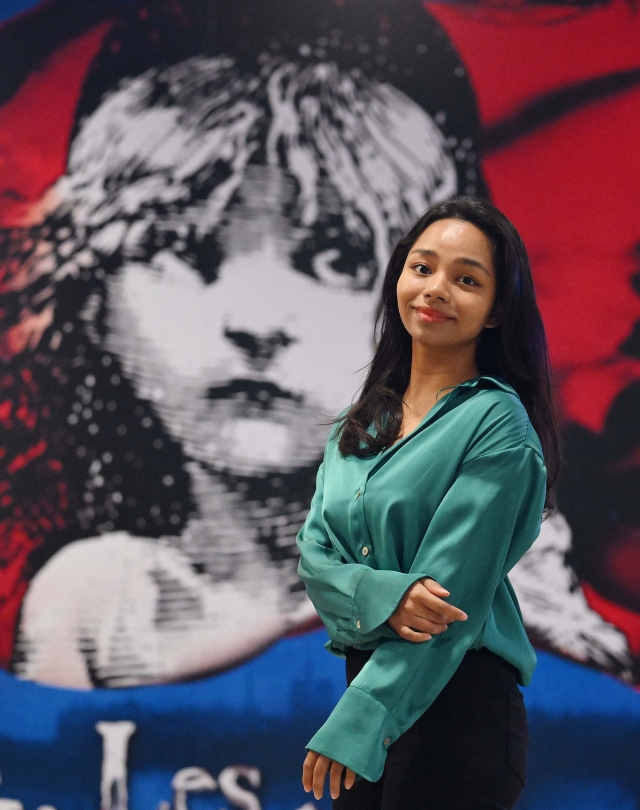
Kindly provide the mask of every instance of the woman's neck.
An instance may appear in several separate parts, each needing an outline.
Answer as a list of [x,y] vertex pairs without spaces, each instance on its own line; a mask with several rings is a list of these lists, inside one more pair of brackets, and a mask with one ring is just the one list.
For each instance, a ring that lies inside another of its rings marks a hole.
[[463,382],[480,375],[475,360],[475,345],[466,350],[456,347],[454,351],[439,347],[427,347],[414,340],[412,350],[412,363],[409,383],[403,398],[407,406],[415,413],[427,412],[433,405],[439,392],[445,393],[444,389],[450,389]]

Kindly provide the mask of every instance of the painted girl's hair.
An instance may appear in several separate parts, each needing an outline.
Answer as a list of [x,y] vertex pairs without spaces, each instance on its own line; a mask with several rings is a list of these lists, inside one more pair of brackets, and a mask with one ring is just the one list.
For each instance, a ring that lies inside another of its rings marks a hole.
[[[41,226],[1,233],[3,311],[0,315],[0,356],[15,371],[13,388],[30,368],[50,415],[41,432],[47,449],[40,458],[48,482],[51,475],[49,457],[65,460],[64,477],[76,526],[60,527],[60,543],[88,533],[123,530],[148,536],[179,532],[193,508],[183,448],[168,436],[152,402],[139,398],[117,355],[104,345],[108,329],[108,281],[127,261],[150,263],[157,252],[167,249],[181,256],[212,282],[226,246],[217,234],[242,185],[268,205],[269,174],[284,176],[292,191],[287,215],[299,232],[309,232],[304,244],[309,256],[332,229],[345,257],[337,273],[363,272],[348,281],[356,286],[375,283],[377,267],[369,267],[373,240],[376,254],[386,260],[395,241],[425,206],[456,192],[458,171],[440,129],[424,109],[390,83],[373,78],[356,67],[344,68],[328,59],[296,59],[268,53],[252,59],[199,55],[124,79],[80,120],[70,150],[66,174],[50,189],[45,202],[51,213]],[[300,264],[313,273],[313,263],[300,256]],[[50,554],[56,542],[48,543],[42,555]],[[35,568],[44,560],[33,558]]]

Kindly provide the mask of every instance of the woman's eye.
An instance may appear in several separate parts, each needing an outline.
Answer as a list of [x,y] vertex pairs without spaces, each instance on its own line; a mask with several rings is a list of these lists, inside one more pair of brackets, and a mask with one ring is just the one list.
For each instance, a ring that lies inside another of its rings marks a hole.
[[468,276],[462,276],[461,280],[465,286],[478,286],[477,282],[472,277]]
[[431,272],[429,267],[425,265],[416,265],[414,269],[417,270],[418,273],[422,275],[426,275]]

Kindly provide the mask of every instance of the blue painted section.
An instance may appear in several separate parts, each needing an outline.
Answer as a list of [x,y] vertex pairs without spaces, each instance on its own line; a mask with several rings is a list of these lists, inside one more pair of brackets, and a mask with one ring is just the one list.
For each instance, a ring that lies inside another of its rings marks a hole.
[[0,0],[0,22],[8,19],[39,4],[42,0]]
[[[331,711],[345,687],[343,662],[323,650],[324,630],[281,641],[260,656],[226,673],[191,683],[131,689],[84,692],[43,687],[0,673],[0,770],[2,777],[0,796],[19,799],[30,810],[49,803],[59,810],[98,810],[102,742],[94,727],[99,720],[132,720],[138,725],[129,747],[129,810],[155,810],[161,800],[171,800],[171,776],[182,767],[200,766],[216,776],[226,765],[243,764],[258,767],[262,776],[261,799],[263,810],[296,810],[309,800],[299,784],[305,744]],[[640,745],[640,694],[614,679],[542,653],[533,682],[525,691],[532,733],[529,781],[518,810],[632,810],[640,805],[640,770],[636,764]],[[190,797],[189,810],[217,810],[230,804],[218,793]],[[317,807],[330,808],[326,797]]]
[[[0,0],[0,23],[11,18],[20,13],[35,7],[44,1],[42,0]],[[119,0],[119,2],[135,2],[135,0]]]
[[608,675],[604,675],[550,655],[539,653],[539,662],[531,686],[524,690],[531,730],[531,739],[528,783],[517,810],[635,810],[640,807],[640,769],[637,763],[640,750],[640,693]]

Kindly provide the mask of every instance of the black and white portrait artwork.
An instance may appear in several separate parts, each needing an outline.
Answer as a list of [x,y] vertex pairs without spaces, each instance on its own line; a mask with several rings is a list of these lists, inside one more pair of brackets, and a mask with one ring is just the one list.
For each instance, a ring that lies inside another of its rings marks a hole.
[[[18,677],[71,688],[117,687],[180,681],[224,670],[255,655],[284,635],[316,626],[318,619],[298,577],[295,537],[307,513],[328,432],[327,422],[351,403],[371,355],[380,284],[392,245],[431,203],[461,193],[485,193],[476,151],[477,117],[465,69],[442,30],[417,2],[394,0],[393,26],[382,3],[373,3],[367,31],[361,11],[351,19],[340,3],[316,0],[309,20],[294,18],[290,0],[279,0],[271,21],[264,10],[226,35],[221,24],[218,47],[121,77],[77,118],[65,171],[40,203],[44,218],[13,247],[21,262],[12,284],[21,301],[23,346],[44,356],[54,428],[45,439],[62,460],[73,502],[73,520],[31,555],[32,574],[19,616],[13,668]],[[559,514],[543,524],[539,541],[512,573],[528,627],[544,646],[618,672],[629,665],[624,636],[589,609],[565,559],[571,536]]]
[[[47,193],[48,216],[33,261],[25,263],[24,287],[50,299],[45,337],[52,352],[76,355],[77,385],[70,386],[66,422],[80,457],[92,450],[79,518],[84,535],[59,547],[35,573],[23,604],[17,642],[16,671],[22,677],[69,687],[118,686],[174,681],[224,669],[249,657],[289,631],[309,625],[316,615],[297,577],[295,536],[307,512],[328,431],[320,417],[335,416],[353,397],[370,356],[379,286],[391,245],[429,204],[459,191],[458,172],[451,147],[435,118],[395,85],[315,54],[301,41],[297,59],[265,51],[250,65],[227,54],[197,56],[120,81],[79,124],[70,148],[67,173]],[[132,500],[120,456],[144,492],[150,462],[135,464],[149,444],[160,488],[128,507],[143,517],[126,530],[118,527],[119,512]]]

